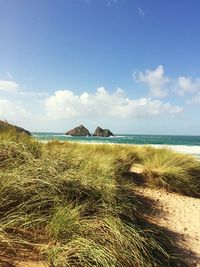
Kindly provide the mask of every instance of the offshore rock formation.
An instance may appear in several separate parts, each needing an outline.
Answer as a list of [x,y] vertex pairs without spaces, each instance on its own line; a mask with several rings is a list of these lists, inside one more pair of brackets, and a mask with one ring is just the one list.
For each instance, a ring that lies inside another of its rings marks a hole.
[[12,129],[18,132],[24,133],[28,135],[31,135],[31,133],[27,130],[21,127],[14,125],[11,124],[6,121],[4,121],[0,120],[0,133],[5,132],[9,130],[13,130]]
[[102,137],[107,137],[114,136],[114,134],[108,129],[102,129],[102,128],[98,126],[96,129],[94,134],[93,135],[93,136]]
[[76,127],[73,129],[72,129],[65,133],[66,135],[77,136],[89,136],[91,135],[88,129],[82,125],[81,125],[77,127]]

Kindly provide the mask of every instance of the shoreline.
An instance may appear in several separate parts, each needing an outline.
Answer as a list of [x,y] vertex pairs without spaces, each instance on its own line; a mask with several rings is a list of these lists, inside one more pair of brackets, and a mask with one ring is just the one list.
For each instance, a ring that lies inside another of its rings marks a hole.
[[157,149],[162,148],[166,148],[171,149],[179,153],[192,155],[200,158],[200,146],[194,145],[196,146],[186,145],[177,145],[159,144],[132,144],[122,143],[100,142],[85,141],[79,140],[75,141],[69,140],[60,140],[56,139],[48,140],[41,140],[37,138],[34,138],[38,141],[43,143],[47,143],[53,141],[58,141],[62,143],[66,142],[73,143],[85,144],[96,145],[111,145],[130,146],[140,146],[138,147],[146,146],[150,146]]

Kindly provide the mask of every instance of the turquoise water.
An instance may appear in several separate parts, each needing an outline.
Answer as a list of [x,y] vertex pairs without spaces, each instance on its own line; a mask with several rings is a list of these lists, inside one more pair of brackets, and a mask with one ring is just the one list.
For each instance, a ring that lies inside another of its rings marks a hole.
[[33,133],[34,136],[38,139],[44,141],[55,140],[55,139],[63,141],[74,141],[78,142],[99,143],[109,143],[130,144],[141,144],[166,145],[174,145],[195,146],[200,146],[200,136],[192,136],[160,135],[137,135],[123,134],[119,134],[114,137],[104,138],[90,136],[92,137],[77,137],[67,136],[62,133]]
[[155,147],[161,147],[166,146],[178,152],[185,153],[197,156],[200,158],[200,136],[189,136],[155,135],[137,135],[119,134],[114,137],[104,138],[96,137],[90,136],[92,137],[77,137],[67,136],[62,133],[33,133],[34,136],[41,141],[48,141],[52,140],[69,141],[77,142],[92,143],[101,143],[120,144],[124,144],[147,145],[151,145]]

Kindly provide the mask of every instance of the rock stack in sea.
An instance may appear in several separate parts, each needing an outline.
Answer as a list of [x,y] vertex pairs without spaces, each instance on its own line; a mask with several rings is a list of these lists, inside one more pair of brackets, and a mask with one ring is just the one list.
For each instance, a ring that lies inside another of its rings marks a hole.
[[[74,128],[70,130],[65,133],[66,135],[77,136],[91,136],[90,132],[89,131],[84,125],[80,125],[80,126]],[[108,129],[102,129],[102,128],[98,126],[95,131],[93,135],[93,136],[98,137],[107,137],[114,136],[114,134]]]
[[102,128],[98,126],[96,129],[94,134],[93,135],[93,136],[102,137],[107,137],[114,136],[114,134],[108,129],[102,129]]
[[81,125],[72,129],[67,132],[66,131],[66,135],[77,136],[91,136],[91,135],[89,131],[84,125]]
[[0,120],[0,133],[14,129],[12,130],[15,130],[17,132],[26,133],[24,134],[31,135],[31,133],[27,130],[21,127],[14,125],[11,124],[6,121],[4,121]]

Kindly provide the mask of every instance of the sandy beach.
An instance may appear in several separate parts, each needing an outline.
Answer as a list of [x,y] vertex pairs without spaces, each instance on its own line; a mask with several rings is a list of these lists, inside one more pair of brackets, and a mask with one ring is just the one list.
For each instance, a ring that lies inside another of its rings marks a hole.
[[200,212],[200,199],[179,195],[180,194],[166,192],[165,190],[148,188],[142,187],[138,187],[136,190],[138,194],[146,199],[147,203],[149,203],[151,208],[150,212],[147,217],[149,221],[159,226],[163,227],[167,230],[174,233],[173,237],[177,243],[179,245],[185,259],[191,267],[199,267],[200,265]]

